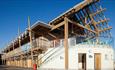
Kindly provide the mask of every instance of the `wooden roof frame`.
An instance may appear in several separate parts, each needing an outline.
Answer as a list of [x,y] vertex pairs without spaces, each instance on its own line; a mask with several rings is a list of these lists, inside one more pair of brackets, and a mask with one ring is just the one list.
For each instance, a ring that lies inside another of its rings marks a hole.
[[[90,29],[86,27],[76,23],[76,22],[73,21],[66,17],[68,16],[74,13],[75,13],[84,7],[90,4],[91,3],[99,1],[100,0],[84,0],[84,1],[76,5],[72,8],[67,11],[56,18],[49,22],[49,24],[47,24],[41,21],[37,21],[34,25],[31,26],[31,30],[33,30],[37,28],[39,26],[46,28],[44,29],[49,29],[47,32],[48,34],[54,38],[58,38],[56,36],[50,33],[50,31],[52,31],[59,28],[59,27],[64,26],[65,22],[64,18],[65,20],[65,17],[67,21],[75,25],[85,29],[94,33],[98,33],[97,32]],[[28,33],[28,30],[25,31],[25,32],[20,35],[20,38],[24,38]],[[91,15],[94,16],[102,11],[105,11],[107,9],[102,9],[98,11]],[[6,51],[10,48],[12,47],[11,44],[6,48],[3,50]],[[99,22],[96,22],[99,24],[101,22],[105,22],[109,20],[106,19],[104,20],[103,20]],[[111,29],[111,27],[108,28],[103,30],[98,31],[100,32]],[[18,42],[18,38],[16,38],[14,42]]]
[[[57,24],[60,20],[64,20],[64,18],[78,11],[82,8],[91,3],[99,1],[100,0],[94,0],[96,1],[90,0],[85,0],[80,3],[76,5],[72,8],[71,8],[64,13],[59,16],[51,21],[50,20],[49,24],[47,24],[41,21],[37,21],[34,25],[31,26],[31,29],[34,29],[38,26],[42,26],[46,28],[51,29],[51,31],[56,29],[59,28],[59,27],[64,25],[64,21],[59,24],[55,25],[56,22]],[[28,34],[28,31],[27,30],[18,37],[21,37],[22,38]],[[91,31],[93,32],[95,31],[93,31],[89,29],[88,29],[85,27],[78,24],[76,25],[79,26],[83,28],[86,28],[86,29]],[[11,44],[6,48],[5,47],[4,51],[12,47]],[[18,38],[16,38],[14,42],[18,41]],[[56,36],[53,36],[53,33],[52,35],[50,34],[50,35],[54,37]],[[72,22],[73,24],[75,23],[73,22]],[[69,21],[71,22],[70,19]],[[54,25],[56,26],[53,26]],[[52,27],[51,28],[51,26],[52,26]]]

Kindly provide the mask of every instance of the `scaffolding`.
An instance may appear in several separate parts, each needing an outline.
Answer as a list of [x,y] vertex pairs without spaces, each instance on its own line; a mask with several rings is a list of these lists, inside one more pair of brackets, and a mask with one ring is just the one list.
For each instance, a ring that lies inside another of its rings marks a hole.
[[[84,0],[84,1],[76,5],[75,6],[51,21],[47,24],[43,22],[36,22],[34,25],[30,26],[30,20],[28,17],[28,29],[23,33],[18,36],[13,42],[14,43],[10,43],[3,51],[5,53],[2,57],[2,59],[7,61],[7,63],[6,64],[15,66],[28,67],[32,67],[33,64],[36,63],[38,67],[44,63],[44,62],[48,62],[48,58],[54,54],[56,54],[54,53],[60,50],[55,50],[55,48],[50,51],[47,52],[47,49],[51,47],[56,47],[60,46],[60,40],[63,39],[64,46],[65,50],[65,69],[67,70],[69,62],[68,61],[68,38],[74,37],[74,36],[78,38],[77,39],[81,38],[80,39],[77,43],[85,42],[89,40],[93,40],[93,42],[98,43],[99,43],[100,39],[99,37],[103,37],[110,38],[112,37],[110,31],[110,30],[112,27],[108,25],[108,23],[109,19],[106,18],[103,12],[107,9],[104,8],[103,9],[99,3],[99,0]],[[46,52],[48,53],[43,55],[42,54]],[[47,59],[44,59],[44,57],[47,57]],[[51,55],[48,56],[49,52]],[[53,51],[55,52],[52,52]],[[45,60],[42,60],[43,59]]]

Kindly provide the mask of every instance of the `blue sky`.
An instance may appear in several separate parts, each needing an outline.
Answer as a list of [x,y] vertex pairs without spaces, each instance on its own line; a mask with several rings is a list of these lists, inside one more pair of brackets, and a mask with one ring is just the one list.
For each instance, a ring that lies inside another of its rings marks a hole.
[[[50,21],[59,15],[75,5],[80,2],[84,0],[0,0],[0,48],[3,48],[4,47],[12,40],[18,35],[18,27],[19,25],[22,33],[27,27],[27,18],[29,15],[31,20],[31,24],[32,24],[39,20],[46,22],[46,23]],[[114,26],[115,28],[115,23],[113,22],[115,22],[114,18],[115,14],[115,0],[101,0],[102,7],[103,7],[107,8],[107,12],[106,10],[105,14],[109,19],[110,17],[109,25],[113,27],[113,29],[111,31],[114,38],[115,36],[115,31],[113,30],[115,30]]]

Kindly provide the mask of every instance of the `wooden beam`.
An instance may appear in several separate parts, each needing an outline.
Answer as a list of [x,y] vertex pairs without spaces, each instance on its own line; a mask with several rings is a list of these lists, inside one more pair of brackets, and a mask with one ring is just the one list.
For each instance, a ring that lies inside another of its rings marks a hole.
[[53,26],[51,30],[57,29],[58,28],[62,26],[63,24],[64,26],[64,21],[60,23],[54,26]]
[[[14,53],[15,53],[14,48],[14,42],[13,44],[13,49]],[[15,60],[15,54],[14,55],[13,59]],[[15,64],[15,61],[14,62]],[[16,67],[16,64],[15,65]]]
[[94,0],[96,1],[92,0],[84,0],[83,2],[78,5],[74,6],[75,12],[79,11],[81,9],[87,5],[91,3],[99,1],[100,0]]
[[[20,30],[18,26],[18,38],[19,36],[18,40],[19,44],[19,48],[21,49],[21,41]],[[20,56],[21,60],[23,59],[21,54],[21,58]],[[23,67],[22,63],[21,62],[21,67]]]
[[68,61],[69,63],[68,58],[68,23],[67,18],[64,18],[64,23],[65,21],[64,26],[64,42],[65,54],[65,70],[68,70],[69,66],[68,68],[69,64]]
[[19,37],[19,47],[21,47],[21,41]]
[[32,42],[32,31],[30,27],[30,17],[28,17],[28,28],[30,40],[31,53],[32,64],[33,66],[34,62],[33,59],[34,61],[33,57],[33,53],[32,49],[33,51]]
[[100,13],[106,10],[106,8],[99,10],[96,11],[98,12],[92,13],[92,16],[96,16],[95,15]]
[[88,30],[94,33],[96,33],[96,32],[80,24],[70,20],[70,19],[67,18],[68,22],[69,22],[80,27]]
[[58,38],[54,35],[50,33],[48,33],[48,34],[56,39]]
[[104,32],[104,31],[112,29],[112,27],[107,27],[109,28],[104,28],[103,30],[99,30],[99,32]]
[[39,37],[39,35],[43,35],[43,34],[36,32],[32,30],[30,31],[38,35]]
[[[51,25],[49,24],[50,27],[53,27],[55,25]],[[59,28],[56,29],[63,31],[65,31]]]
[[104,22],[108,22],[110,20],[108,19],[103,19],[105,20],[101,20],[97,22],[97,24],[104,23]]
[[21,41],[20,32],[20,28],[18,26],[18,37],[19,47],[21,47]]
[[91,3],[94,3],[100,0],[94,0],[96,1],[92,0],[84,0],[84,1],[76,5],[72,8],[67,11],[56,18],[50,22],[48,23],[52,25],[53,24],[54,24],[68,16],[78,11],[86,6]]
[[99,30],[97,26],[95,25],[98,23],[94,20],[92,15],[90,13],[90,16],[92,23],[95,28],[96,33],[97,31],[96,35],[99,36]]

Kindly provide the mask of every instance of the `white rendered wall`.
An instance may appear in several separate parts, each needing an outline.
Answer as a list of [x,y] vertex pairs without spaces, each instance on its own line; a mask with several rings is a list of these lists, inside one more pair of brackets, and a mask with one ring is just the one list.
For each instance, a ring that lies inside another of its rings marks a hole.
[[[75,70],[79,69],[78,58],[78,53],[86,53],[86,64],[87,62],[86,66],[87,64],[86,68],[89,69],[94,69],[94,53],[101,53],[101,70],[106,70],[110,69],[108,70],[113,70],[113,55],[114,57],[113,53],[113,49],[109,47],[109,48],[104,46],[104,47],[101,45],[96,45],[96,47],[93,45],[75,45],[77,46],[70,47],[69,50],[69,69],[77,69]],[[54,52],[56,53],[51,56],[52,59],[48,60],[48,61],[43,63],[40,67],[40,69],[64,69],[65,65],[64,67],[65,60],[64,55],[64,49],[62,46],[61,48],[59,47],[56,48],[46,56],[42,59],[42,61],[46,59],[51,53],[57,50],[58,50],[58,52]],[[49,51],[54,48],[49,48],[48,52]],[[89,55],[93,57],[91,58],[89,58]],[[46,53],[42,55],[42,56],[46,54],[47,52]],[[104,56],[107,55],[106,57]]]
[[[113,60],[114,54],[113,53],[113,49],[109,47],[109,48],[104,46],[104,47],[101,45],[96,45],[96,47],[95,47],[92,45],[88,46],[90,45],[77,45],[76,51],[78,52],[76,53],[86,53],[86,64],[87,62],[86,66],[87,64],[86,68],[89,69],[94,69],[94,54],[96,53],[100,53],[101,55],[101,69],[104,70],[113,70],[113,64],[114,58]],[[92,56],[92,58],[89,58],[89,56]],[[107,56],[106,57],[106,55],[107,55]]]

